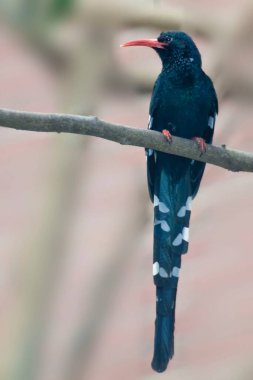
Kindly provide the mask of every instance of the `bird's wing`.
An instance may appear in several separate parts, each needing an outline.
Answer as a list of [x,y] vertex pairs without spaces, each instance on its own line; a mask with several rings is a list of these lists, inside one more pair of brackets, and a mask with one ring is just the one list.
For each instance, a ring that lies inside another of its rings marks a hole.
[[[214,131],[216,116],[218,113],[218,102],[216,93],[212,84],[210,82],[211,88],[210,90],[212,94],[212,102],[207,124],[207,125],[202,136],[206,142],[206,143],[210,144],[212,143]],[[196,195],[198,191],[200,184],[205,168],[205,163],[198,161],[192,160],[191,163],[191,173],[192,195],[193,199]]]
[[[147,160],[147,178],[149,194],[151,200],[153,203],[154,197],[154,184],[155,170],[156,152],[151,149],[147,148],[146,150],[145,148]],[[159,100],[158,82],[159,76],[154,85],[151,102],[150,104],[148,128],[151,129],[156,129],[154,128],[155,122],[155,111],[156,111]]]
[[[156,153],[153,149],[147,148],[145,149],[147,160],[147,178],[149,194],[151,200],[153,203],[154,197],[154,185],[155,167]],[[151,129],[152,129],[153,122],[153,118],[150,114],[149,119],[148,128]]]

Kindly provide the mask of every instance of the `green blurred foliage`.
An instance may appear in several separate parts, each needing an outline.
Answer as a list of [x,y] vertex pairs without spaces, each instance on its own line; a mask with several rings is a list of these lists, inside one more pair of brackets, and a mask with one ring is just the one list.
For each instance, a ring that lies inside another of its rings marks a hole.
[[6,18],[13,24],[26,24],[27,27],[33,25],[54,22],[63,17],[69,14],[73,8],[76,2],[75,0],[11,0],[12,1],[2,0],[0,3],[0,9],[2,17]]
[[51,17],[56,18],[64,16],[70,11],[71,11],[72,7],[74,4],[75,0],[53,0],[55,1],[51,1],[51,9],[49,9],[50,15]]

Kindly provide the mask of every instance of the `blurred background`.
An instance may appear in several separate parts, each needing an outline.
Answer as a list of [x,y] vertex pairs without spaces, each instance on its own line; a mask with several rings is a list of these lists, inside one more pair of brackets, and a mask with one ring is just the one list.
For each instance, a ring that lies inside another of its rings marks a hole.
[[[150,368],[153,346],[155,307],[155,291],[152,278],[152,206],[147,195],[145,157],[142,149],[117,145],[111,142],[90,137],[25,132],[0,128],[0,380],[65,380],[154,379],[158,377],[173,380],[253,380],[253,253],[252,242],[253,176],[246,173],[232,173],[208,164],[201,189],[193,207],[190,250],[183,260],[177,303],[175,356],[166,374],[156,375]],[[233,148],[252,151],[253,89],[253,1],[237,0],[134,0],[0,0],[0,107],[39,112],[66,112],[96,115],[108,121],[146,128],[150,95],[154,81],[160,70],[160,60],[150,48],[119,49],[119,44],[130,39],[156,37],[162,31],[181,29],[191,34],[201,50],[204,68],[214,81],[219,96],[220,112],[216,125],[215,144],[224,143]]]

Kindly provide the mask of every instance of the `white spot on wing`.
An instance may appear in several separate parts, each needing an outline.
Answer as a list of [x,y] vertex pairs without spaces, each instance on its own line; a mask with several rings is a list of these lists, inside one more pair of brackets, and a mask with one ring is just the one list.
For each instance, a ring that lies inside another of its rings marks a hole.
[[160,277],[164,278],[168,278],[169,277],[167,271],[162,267],[160,267],[159,272]]
[[183,240],[187,241],[188,243],[189,239],[189,229],[188,227],[184,227],[182,231],[182,236]]
[[156,262],[154,263],[153,264],[153,276],[156,276],[159,272],[159,264],[160,263]]
[[180,232],[174,240],[172,244],[174,245],[172,246],[179,246],[182,242],[182,235]]
[[214,121],[215,121],[214,117],[210,116],[208,120],[208,125],[212,130],[214,127]]
[[154,152],[153,149],[149,148],[147,149],[146,150],[146,156],[150,156],[153,155]]
[[154,118],[149,115],[148,126],[149,129],[153,128],[152,127],[153,119]]

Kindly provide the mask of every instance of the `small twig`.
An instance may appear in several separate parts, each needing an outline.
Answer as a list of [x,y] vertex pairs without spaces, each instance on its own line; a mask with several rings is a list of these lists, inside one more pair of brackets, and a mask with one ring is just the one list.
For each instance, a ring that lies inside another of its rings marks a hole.
[[208,163],[233,171],[238,171],[253,172],[253,154],[241,151],[211,145],[207,145],[206,153],[201,156],[197,147],[193,141],[173,136],[173,144],[168,144],[161,133],[149,130],[108,123],[93,116],[84,116],[61,114],[47,114],[16,111],[5,109],[0,109],[0,126],[16,129],[39,132],[58,132],[71,133],[98,137],[117,142],[124,145],[130,145],[149,148],[159,151],[173,154]]

